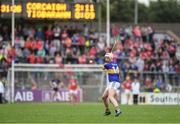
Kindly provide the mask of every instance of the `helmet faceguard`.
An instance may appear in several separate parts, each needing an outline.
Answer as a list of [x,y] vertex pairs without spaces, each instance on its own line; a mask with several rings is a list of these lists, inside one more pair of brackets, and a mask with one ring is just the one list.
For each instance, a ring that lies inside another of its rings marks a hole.
[[113,58],[113,54],[111,53],[106,53],[105,56],[106,57],[110,59],[112,62]]

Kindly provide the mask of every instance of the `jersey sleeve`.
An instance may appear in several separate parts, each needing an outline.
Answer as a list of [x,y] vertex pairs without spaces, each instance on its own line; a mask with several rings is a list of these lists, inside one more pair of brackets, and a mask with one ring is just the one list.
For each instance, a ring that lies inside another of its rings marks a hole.
[[109,64],[108,63],[104,65],[104,68],[107,69],[109,68]]

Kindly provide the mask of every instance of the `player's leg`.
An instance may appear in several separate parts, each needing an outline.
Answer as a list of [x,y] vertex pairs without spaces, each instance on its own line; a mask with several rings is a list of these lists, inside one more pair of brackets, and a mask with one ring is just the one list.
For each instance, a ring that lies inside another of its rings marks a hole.
[[108,109],[109,109],[108,96],[108,90],[106,88],[102,96],[102,99],[107,110]]
[[74,91],[72,94],[72,104],[75,104],[76,102],[76,98],[77,100],[76,95]]
[[110,86],[108,90],[108,95],[109,99],[114,106],[115,108],[116,116],[115,114],[116,117],[120,115],[121,114],[121,110],[120,110],[118,102],[115,96],[117,91],[115,90],[118,90],[119,86],[120,88],[120,83],[112,82],[111,81],[111,85],[108,86]]
[[117,90],[111,88],[107,91],[110,91],[108,92],[109,94],[108,95],[111,102],[114,106],[115,108],[115,112],[116,114],[115,115],[116,117],[120,115],[121,114],[121,110],[120,109],[117,101],[115,97],[116,91]]
[[77,100],[77,95],[78,93],[76,89],[74,92],[74,101],[76,104]]
[[58,94],[58,88],[53,88],[53,98],[52,96],[54,102],[55,101],[56,101]]
[[70,104],[73,104],[73,94],[71,89],[69,92],[69,96]]
[[114,106],[114,107],[118,107],[118,103],[115,97],[116,93],[117,92],[113,89],[111,88],[110,87],[108,91],[110,91],[108,93],[109,99]]
[[74,104],[75,102],[74,98],[74,94],[72,92],[71,97],[71,104]]
[[120,92],[118,88],[116,91],[115,98],[118,103],[119,103],[120,99],[120,95],[119,92]]
[[109,109],[109,105],[108,92],[108,88],[106,88],[102,96],[102,99],[105,107],[105,111],[104,115],[110,115],[111,113]]
[[130,93],[131,91],[127,89],[125,89],[126,101],[127,106],[128,105],[130,100]]
[[55,101],[55,92],[53,88],[52,97],[52,101]]
[[127,95],[127,104],[129,104],[130,98],[130,91]]
[[56,101],[57,99],[57,92],[55,90],[53,93],[53,101]]

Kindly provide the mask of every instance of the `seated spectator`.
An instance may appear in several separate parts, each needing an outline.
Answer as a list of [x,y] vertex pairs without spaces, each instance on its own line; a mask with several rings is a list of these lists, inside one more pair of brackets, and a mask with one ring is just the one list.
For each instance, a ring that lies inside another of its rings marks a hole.
[[71,64],[72,64],[73,58],[73,53],[71,49],[72,48],[67,48],[66,51],[65,56],[66,54],[66,63]]
[[55,55],[55,64],[62,64],[62,58],[60,52],[56,52]]
[[33,51],[31,51],[31,53],[27,58],[28,62],[32,64],[35,64],[36,62],[36,57]]
[[154,83],[154,92],[157,92],[155,93],[160,92],[164,90],[164,86],[163,82],[159,80],[155,80]]
[[87,60],[87,59],[86,55],[82,54],[84,55],[80,55],[78,59],[78,64],[86,64]]
[[96,49],[97,48],[93,47],[91,49],[90,47],[89,54],[90,57],[95,57],[96,53]]
[[82,36],[80,36],[78,40],[78,44],[81,56],[83,53],[84,55],[85,42],[85,38]]
[[53,32],[51,26],[49,26],[45,33],[46,37],[46,40],[51,41],[53,38]]
[[144,81],[144,88],[146,92],[153,92],[153,86],[152,81],[148,76]]

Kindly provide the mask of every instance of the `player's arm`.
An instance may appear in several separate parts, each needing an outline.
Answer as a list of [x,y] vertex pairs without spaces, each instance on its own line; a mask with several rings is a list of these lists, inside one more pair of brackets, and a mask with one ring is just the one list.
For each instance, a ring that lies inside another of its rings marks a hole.
[[105,70],[104,65],[100,65],[100,68],[103,70]]
[[77,85],[77,89],[80,89],[80,86],[78,82]]
[[107,68],[107,64],[103,64],[105,65],[100,65],[100,68],[104,70],[108,69]]

